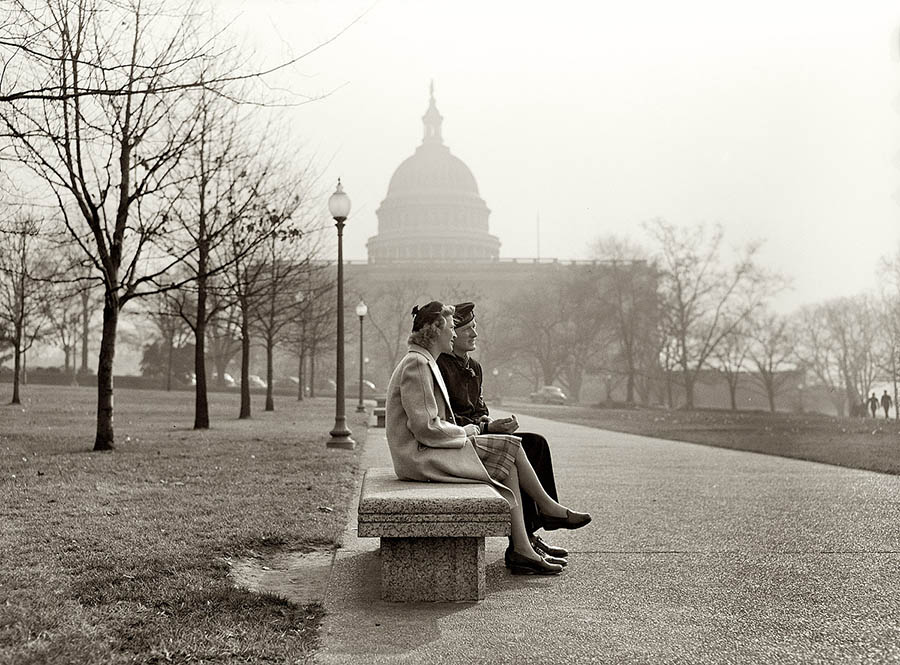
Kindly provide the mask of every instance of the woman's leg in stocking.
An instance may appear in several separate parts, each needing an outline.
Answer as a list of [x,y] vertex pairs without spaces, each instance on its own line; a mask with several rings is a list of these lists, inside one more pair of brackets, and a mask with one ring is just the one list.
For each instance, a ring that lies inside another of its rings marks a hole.
[[510,470],[508,477],[504,482],[514,493],[516,501],[516,506],[511,509],[511,536],[513,548],[520,554],[536,560],[541,559],[540,555],[535,552],[531,544],[530,539],[525,526],[522,507],[522,500],[519,482],[520,481],[515,464]]
[[520,486],[538,505],[543,514],[554,517],[566,517],[566,508],[549,496],[541,484],[523,449],[520,447],[517,452],[515,463]]

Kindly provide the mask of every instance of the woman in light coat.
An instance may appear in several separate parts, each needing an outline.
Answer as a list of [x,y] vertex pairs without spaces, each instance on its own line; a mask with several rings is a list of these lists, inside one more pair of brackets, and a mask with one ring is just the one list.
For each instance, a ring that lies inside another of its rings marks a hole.
[[566,561],[557,559],[546,560],[532,548],[524,523],[520,494],[523,489],[535,500],[542,515],[562,528],[578,528],[591,520],[590,515],[569,510],[555,501],[544,491],[516,437],[508,435],[482,435],[477,425],[460,426],[455,424],[446,389],[435,359],[441,352],[452,352],[452,342],[456,335],[452,320],[454,308],[434,301],[423,307],[413,309],[414,320],[407,353],[395,369],[389,383],[386,402],[386,433],[395,471],[400,479],[419,481],[460,482],[483,482],[495,486],[511,505],[512,547],[506,554],[506,564],[514,574],[558,574]]

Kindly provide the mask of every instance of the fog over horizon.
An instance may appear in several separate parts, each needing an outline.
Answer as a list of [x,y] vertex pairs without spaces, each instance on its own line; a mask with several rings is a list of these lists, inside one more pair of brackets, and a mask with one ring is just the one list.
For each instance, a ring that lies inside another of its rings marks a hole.
[[220,18],[231,17],[258,54],[272,61],[302,53],[347,28],[338,38],[303,59],[282,84],[299,94],[328,96],[288,111],[293,137],[321,163],[323,188],[341,177],[354,206],[345,234],[345,258],[364,261],[366,240],[377,233],[376,212],[395,168],[420,145],[430,80],[434,80],[445,145],[471,169],[491,213],[489,230],[501,239],[500,257],[590,259],[590,244],[600,236],[616,233],[644,243],[641,222],[659,217],[680,225],[722,224],[727,245],[763,239],[762,263],[793,278],[793,288],[774,301],[779,309],[875,289],[878,258],[896,251],[900,236],[900,7],[885,1],[861,3],[765,2],[738,8],[711,2],[635,2],[624,6],[576,1],[558,9],[536,3],[400,0],[293,3],[281,0],[213,0]]

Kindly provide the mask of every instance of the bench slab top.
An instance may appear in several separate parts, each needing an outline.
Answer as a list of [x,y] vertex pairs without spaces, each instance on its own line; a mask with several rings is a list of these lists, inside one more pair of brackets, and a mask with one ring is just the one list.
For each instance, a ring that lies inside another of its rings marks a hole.
[[419,482],[398,480],[392,468],[371,468],[366,471],[358,509],[360,518],[393,515],[457,515],[461,516],[477,515],[481,520],[493,515],[507,521],[510,511],[508,502],[492,487],[484,483],[470,483]]

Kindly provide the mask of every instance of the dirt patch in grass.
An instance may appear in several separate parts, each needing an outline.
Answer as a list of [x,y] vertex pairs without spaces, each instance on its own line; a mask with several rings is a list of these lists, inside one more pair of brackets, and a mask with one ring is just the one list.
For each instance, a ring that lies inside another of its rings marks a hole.
[[[212,430],[191,431],[193,401],[181,393],[118,390],[116,396],[116,451],[92,454],[95,391],[87,388],[27,386],[22,407],[0,406],[0,553],[0,662],[30,663],[301,662],[312,660],[322,609],[317,603],[297,604],[277,595],[234,588],[226,559],[267,555],[279,551],[332,550],[341,535],[358,465],[357,452],[327,449],[324,444],[333,420],[333,400],[284,400],[266,414],[258,404],[252,420],[237,421],[237,395],[211,395]],[[364,439],[366,429],[351,422],[356,440]]]
[[521,403],[503,408],[539,417],[616,431],[799,459],[891,474],[900,474],[900,423],[895,420],[864,418],[841,418],[809,413],[778,413],[714,410],[698,410],[692,411],[638,408],[618,408],[575,406],[543,406]]

